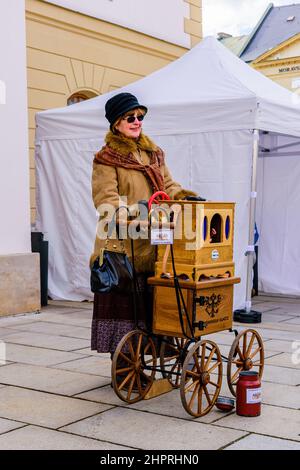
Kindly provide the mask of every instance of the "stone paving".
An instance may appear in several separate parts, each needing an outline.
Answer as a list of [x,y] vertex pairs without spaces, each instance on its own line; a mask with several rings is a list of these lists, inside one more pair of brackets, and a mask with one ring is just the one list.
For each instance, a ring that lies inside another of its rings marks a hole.
[[[254,298],[254,309],[263,312],[262,323],[253,327],[263,336],[266,359],[262,386],[263,392],[262,412],[260,417],[248,418],[238,416],[235,412],[224,413],[215,408],[206,416],[195,419],[186,413],[181,403],[179,390],[174,390],[164,395],[130,405],[120,401],[111,388],[110,370],[111,362],[107,354],[98,354],[90,350],[90,327],[93,304],[86,302],[51,302],[38,314],[28,314],[0,318],[1,352],[5,351],[5,358],[0,356],[0,449],[53,449],[130,450],[135,449],[160,450],[236,449],[241,450],[269,449],[300,450],[300,299],[260,296]],[[222,332],[208,337],[218,344],[222,354],[227,355],[234,337],[232,333]],[[224,372],[222,395],[230,396]],[[235,324],[235,329],[244,330],[248,325]]]

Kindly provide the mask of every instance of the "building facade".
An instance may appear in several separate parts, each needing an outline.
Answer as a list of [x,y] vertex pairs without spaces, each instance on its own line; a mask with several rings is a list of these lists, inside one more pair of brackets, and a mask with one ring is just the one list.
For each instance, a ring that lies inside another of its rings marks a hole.
[[239,55],[242,59],[253,66],[257,70],[276,82],[292,91],[300,90],[300,4],[285,5],[276,7],[271,2],[254,29],[248,37]]
[[202,17],[201,0],[138,0],[92,0],[88,2],[81,0],[58,0],[52,1],[26,0],[27,67],[28,91],[31,221],[34,225],[36,208],[35,197],[35,170],[34,153],[35,113],[42,110],[64,106],[111,91],[144,77],[177,59],[202,38]]
[[295,35],[259,57],[252,62],[253,67],[280,85],[298,94],[300,93],[300,31],[299,34]]
[[30,224],[29,178],[28,149],[28,134],[26,72],[25,17],[25,7],[24,0],[6,0],[1,3],[0,28],[0,55],[1,59],[0,74],[0,201],[1,208],[0,253],[0,316],[38,310],[40,309],[40,295],[39,254],[31,253]]
[[280,85],[298,94],[300,93],[300,4],[295,4],[275,7],[271,2],[255,27],[249,35],[235,38],[223,33],[219,33],[219,40],[227,47],[239,57],[253,67]]

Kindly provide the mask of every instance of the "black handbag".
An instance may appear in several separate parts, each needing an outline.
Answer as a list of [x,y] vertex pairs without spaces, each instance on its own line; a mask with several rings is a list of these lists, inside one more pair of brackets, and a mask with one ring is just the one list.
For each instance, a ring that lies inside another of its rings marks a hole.
[[133,267],[126,254],[123,242],[122,244],[123,251],[112,251],[108,249],[109,238],[107,237],[105,247],[101,250],[100,254],[94,262],[91,269],[90,285],[92,293],[109,293],[113,292],[118,293],[130,293],[133,289]]
[[97,257],[92,266],[91,271],[91,291],[95,293],[107,293],[111,292],[126,293],[132,292],[133,280],[133,268],[125,252],[108,251],[104,249],[102,257]]

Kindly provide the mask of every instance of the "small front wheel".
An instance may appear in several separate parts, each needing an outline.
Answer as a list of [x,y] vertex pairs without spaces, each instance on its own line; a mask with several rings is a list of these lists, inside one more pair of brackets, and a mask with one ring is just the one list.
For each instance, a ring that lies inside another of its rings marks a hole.
[[258,372],[259,377],[262,377],[264,366],[264,351],[263,342],[261,337],[255,329],[246,329],[238,334],[231,347],[228,358],[227,371],[227,380],[229,388],[232,394],[236,397],[236,387],[239,377],[239,373],[243,371],[252,370]]
[[128,403],[134,403],[143,399],[149,390],[154,380],[157,361],[155,345],[150,337],[145,333],[139,330],[133,330],[124,336],[119,343],[114,354],[112,364],[112,384],[115,392],[120,399]]
[[180,389],[182,403],[186,411],[191,415],[195,417],[201,417],[207,414],[213,407],[219,395],[222,384],[222,358],[218,347],[214,342],[207,340],[203,340],[196,343],[189,351],[183,365]]

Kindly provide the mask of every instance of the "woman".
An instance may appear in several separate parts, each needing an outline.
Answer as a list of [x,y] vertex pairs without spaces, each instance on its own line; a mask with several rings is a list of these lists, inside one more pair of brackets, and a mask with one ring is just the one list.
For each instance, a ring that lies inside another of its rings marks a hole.
[[[122,198],[127,197],[126,204],[129,206],[143,200],[148,200],[155,191],[164,190],[173,199],[182,199],[187,196],[196,196],[194,192],[183,189],[178,183],[174,182],[165,163],[163,151],[148,137],[142,133],[142,121],[147,112],[147,108],[139,103],[136,97],[129,93],[119,93],[108,100],[105,107],[106,117],[110,124],[110,129],[105,138],[106,145],[96,154],[93,162],[92,191],[94,204],[99,213],[102,204],[111,204],[116,208],[124,204]],[[109,352],[113,354],[117,345],[123,336],[134,328],[132,299],[130,295],[106,294],[96,294],[94,300],[91,349],[101,352]],[[151,324],[151,300],[147,291],[147,278],[154,272],[155,252],[155,247],[151,245],[148,239],[136,239],[134,243],[134,258],[139,290],[142,294],[141,301],[138,307],[139,320]],[[94,252],[91,258],[91,265],[105,245],[105,240],[97,236],[95,242]],[[124,240],[127,256],[131,256],[130,240]],[[113,249],[120,249],[119,242],[113,241]],[[144,310],[148,306],[148,313]]]

